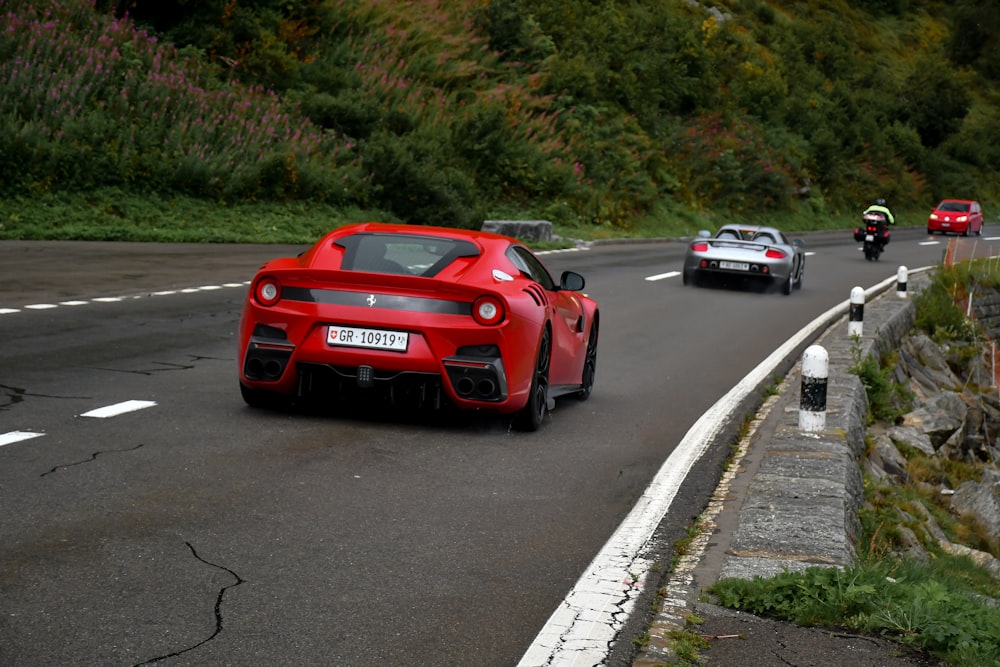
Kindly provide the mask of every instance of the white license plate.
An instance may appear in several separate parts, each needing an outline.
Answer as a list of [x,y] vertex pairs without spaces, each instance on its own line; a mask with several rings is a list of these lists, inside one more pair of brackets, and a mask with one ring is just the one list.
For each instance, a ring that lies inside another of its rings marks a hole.
[[747,263],[726,261],[720,261],[719,264],[720,268],[728,270],[749,271],[749,264]]
[[950,223],[947,222],[943,222],[941,223],[942,227],[950,227]]
[[337,346],[402,351],[406,351],[408,344],[408,333],[395,331],[330,325],[327,331],[327,344]]
[[865,241],[868,242],[872,242],[874,239],[874,235],[869,234],[865,236]]

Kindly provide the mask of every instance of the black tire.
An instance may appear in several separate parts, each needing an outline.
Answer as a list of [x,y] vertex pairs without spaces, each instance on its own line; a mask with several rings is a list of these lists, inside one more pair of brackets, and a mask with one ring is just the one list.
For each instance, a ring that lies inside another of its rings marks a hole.
[[797,289],[801,289],[803,284],[804,278],[804,266],[800,266],[798,276],[794,283],[793,287]]
[[596,375],[597,347],[599,336],[599,318],[597,318],[596,313],[590,330],[584,363],[580,390],[576,395],[579,400],[587,400],[591,394],[595,381]]
[[292,402],[288,396],[274,392],[249,388],[240,382],[240,389],[242,397],[246,404],[254,408],[270,410],[283,410],[289,408]]
[[518,430],[529,432],[537,431],[541,425],[548,411],[548,382],[549,364],[551,357],[551,335],[547,327],[542,336],[536,358],[528,402],[515,416],[514,425]]
[[781,290],[782,294],[787,296],[792,294],[793,289],[794,275],[793,271],[790,271],[786,279],[782,285]]

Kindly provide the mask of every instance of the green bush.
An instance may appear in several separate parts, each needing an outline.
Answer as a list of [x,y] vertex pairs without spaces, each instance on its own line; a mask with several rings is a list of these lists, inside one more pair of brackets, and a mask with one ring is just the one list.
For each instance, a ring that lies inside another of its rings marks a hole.
[[922,290],[914,297],[915,315],[915,327],[939,342],[950,340],[971,340],[974,336],[970,323],[956,303],[956,290],[964,290],[965,286],[960,281],[960,273],[946,268],[938,268],[930,284]]
[[903,416],[912,410],[915,395],[907,386],[895,381],[890,368],[895,365],[895,355],[890,355],[882,365],[875,357],[869,355],[862,359],[857,348],[853,348],[854,359],[849,372],[858,376],[865,388],[868,402],[868,417],[870,422],[884,422],[892,424],[900,422]]
[[[111,188],[230,201],[314,201],[341,206],[376,206],[409,217],[470,224],[487,210],[552,211],[561,218],[628,232],[665,209],[739,216],[759,212],[796,214],[801,203],[795,193],[808,183],[812,202],[828,213],[857,207],[877,194],[891,198],[895,209],[924,208],[931,198],[973,189],[989,208],[1000,194],[995,89],[1000,81],[1000,53],[989,29],[1000,15],[976,2],[836,2],[836,13],[787,3],[729,2],[712,9],[678,0],[596,3],[589,0],[494,0],[388,2],[283,0],[253,2],[139,3],[123,0],[11,0],[4,5],[7,26],[0,37],[0,195]],[[958,40],[967,33],[981,36],[981,44]]]

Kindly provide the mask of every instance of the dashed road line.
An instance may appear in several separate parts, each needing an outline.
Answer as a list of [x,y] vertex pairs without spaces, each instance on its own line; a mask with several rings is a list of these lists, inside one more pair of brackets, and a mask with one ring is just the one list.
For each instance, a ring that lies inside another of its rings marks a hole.
[[206,285],[198,287],[181,289],[151,292],[147,294],[124,296],[98,297],[85,300],[69,300],[56,303],[40,303],[24,305],[19,308],[0,307],[0,315],[9,315],[28,310],[38,311],[55,309],[61,306],[72,307],[95,304],[116,303],[132,299],[138,299],[157,296],[166,296],[178,294],[187,294],[248,286],[250,281],[232,282],[217,285]]
[[44,433],[23,431],[14,431],[3,434],[0,434],[0,447],[22,441],[42,436],[44,435]]
[[[109,418],[155,406],[158,404],[154,401],[142,400],[129,400],[89,411],[80,415],[81,417],[100,418]],[[0,433],[0,447],[44,436],[45,432],[16,430],[5,433]]]
[[158,405],[155,401],[134,400],[130,400],[89,411],[80,415],[81,417],[102,418],[108,418]]
[[677,276],[681,273],[677,271],[671,271],[664,273],[645,277],[645,281],[656,281]]

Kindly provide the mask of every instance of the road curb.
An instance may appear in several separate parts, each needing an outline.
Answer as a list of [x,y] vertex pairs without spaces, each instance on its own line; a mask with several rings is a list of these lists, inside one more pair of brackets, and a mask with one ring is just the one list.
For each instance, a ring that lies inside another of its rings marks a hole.
[[[856,541],[860,528],[856,514],[864,499],[860,460],[865,450],[867,399],[862,382],[848,369],[870,355],[879,359],[895,348],[914,325],[913,302],[887,287],[866,306],[862,335],[848,336],[847,314],[834,321],[815,341],[829,353],[826,427],[817,432],[803,432],[799,427],[798,414],[801,361],[797,363],[745,428],[746,434],[734,447],[730,464],[699,520],[698,532],[659,591],[663,601],[648,626],[648,640],[632,663],[634,667],[649,667],[675,662],[670,634],[685,628],[687,618],[703,590],[721,578],[770,577],[785,570],[801,571],[811,566],[846,566],[854,561]],[[908,294],[919,293],[929,282],[929,276],[922,272],[910,278]]]

